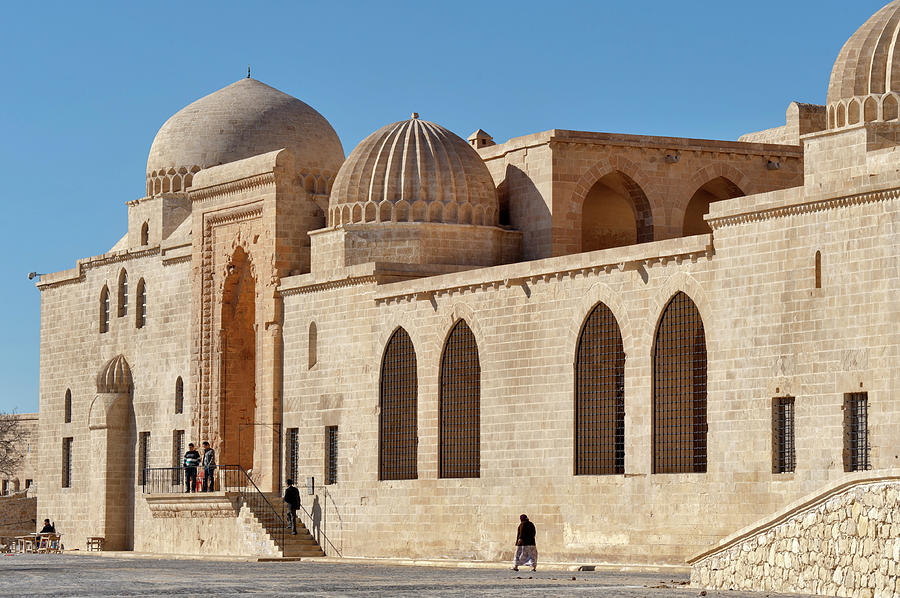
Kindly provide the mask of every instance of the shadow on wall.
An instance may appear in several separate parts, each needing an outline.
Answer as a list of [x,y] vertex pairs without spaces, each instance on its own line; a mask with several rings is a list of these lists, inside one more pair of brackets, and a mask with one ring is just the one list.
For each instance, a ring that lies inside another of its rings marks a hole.
[[528,175],[517,166],[507,165],[505,178],[498,186],[499,206],[500,210],[499,221],[500,226],[510,226],[522,232],[522,259],[528,261],[552,256],[552,218],[550,210],[543,196]]

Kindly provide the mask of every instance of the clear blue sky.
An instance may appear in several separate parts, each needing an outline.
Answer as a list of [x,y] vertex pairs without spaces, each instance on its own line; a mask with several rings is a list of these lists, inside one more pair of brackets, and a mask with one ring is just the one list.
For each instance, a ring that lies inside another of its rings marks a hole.
[[332,122],[348,152],[371,131],[416,112],[464,136],[481,127],[498,141],[551,128],[724,139],[784,123],[784,111],[791,100],[824,104],[830,68],[842,44],[885,0],[792,0],[785,2],[747,2],[712,0],[615,2],[611,0],[386,2],[16,2],[4,6],[0,47],[4,83],[0,98],[3,221],[0,371],[0,411],[36,412],[38,404],[40,294],[25,275],[30,271],[49,272],[72,268],[76,259],[104,253],[126,232],[126,201],[143,196],[147,153],[156,131],[169,116],[189,103],[244,76],[249,63],[255,78],[306,101]]

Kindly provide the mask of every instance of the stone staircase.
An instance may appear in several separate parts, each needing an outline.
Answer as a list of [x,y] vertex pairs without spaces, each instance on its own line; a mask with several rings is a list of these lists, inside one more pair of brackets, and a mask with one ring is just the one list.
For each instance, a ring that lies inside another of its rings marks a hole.
[[[267,508],[263,509],[254,509],[248,505],[250,511],[255,519],[265,531],[283,557],[324,557],[325,553],[305,526],[297,519],[297,535],[292,535],[285,525],[284,520]],[[280,505],[280,496],[266,496],[273,505]],[[282,545],[282,529],[284,529],[284,545]]]

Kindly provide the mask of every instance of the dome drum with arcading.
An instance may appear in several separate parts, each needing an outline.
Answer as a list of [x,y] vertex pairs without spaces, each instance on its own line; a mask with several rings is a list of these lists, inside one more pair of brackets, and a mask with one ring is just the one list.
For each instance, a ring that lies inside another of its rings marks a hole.
[[896,121],[900,114],[900,46],[897,42],[900,35],[900,0],[893,0],[874,15],[854,33],[842,48],[832,70],[827,97],[827,125],[830,130],[863,122]]
[[202,169],[231,162],[282,149],[289,149],[295,158],[297,166],[307,173],[312,172],[329,179],[335,175],[344,159],[343,147],[335,131],[324,117],[304,102],[256,80],[248,77],[195,101],[169,118],[156,135],[150,150],[147,165],[147,196],[181,192],[191,186],[194,175]]
[[496,226],[499,215],[499,204],[496,188],[490,173],[479,155],[465,140],[437,124],[419,119],[416,113],[408,120],[389,124],[366,138],[353,150],[336,177],[329,204],[329,225],[333,227],[348,224],[422,222],[433,223]]

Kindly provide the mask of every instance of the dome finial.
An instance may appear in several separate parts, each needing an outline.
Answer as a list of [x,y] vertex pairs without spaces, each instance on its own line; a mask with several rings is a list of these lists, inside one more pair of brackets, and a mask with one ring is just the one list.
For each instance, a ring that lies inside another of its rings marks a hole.
[[412,112],[411,116],[409,117],[412,119],[417,119],[419,118],[419,114],[416,112]]
[[249,79],[251,75],[250,74],[251,72],[250,65],[248,65],[247,72],[247,78]]

